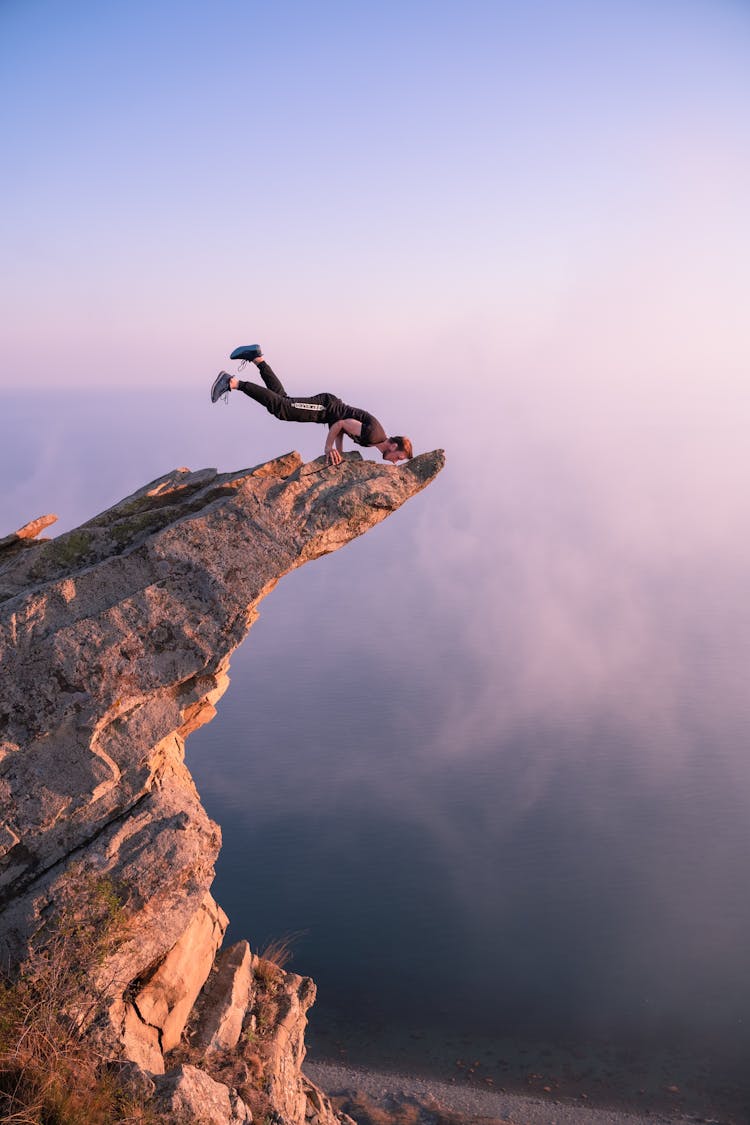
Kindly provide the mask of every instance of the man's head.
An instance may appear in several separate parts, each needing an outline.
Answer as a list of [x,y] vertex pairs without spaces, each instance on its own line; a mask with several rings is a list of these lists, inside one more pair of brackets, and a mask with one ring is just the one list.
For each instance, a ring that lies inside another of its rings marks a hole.
[[413,455],[412,445],[409,438],[401,435],[396,435],[388,438],[382,449],[382,453],[383,459],[395,463],[403,460],[410,459]]

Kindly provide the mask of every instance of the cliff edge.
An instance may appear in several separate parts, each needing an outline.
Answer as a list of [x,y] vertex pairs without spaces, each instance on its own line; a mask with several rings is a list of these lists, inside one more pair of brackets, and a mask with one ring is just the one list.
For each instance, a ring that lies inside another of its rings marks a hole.
[[[440,450],[393,468],[348,453],[341,467],[328,468],[322,458],[305,465],[296,452],[240,473],[175,469],[84,524],[52,540],[34,538],[54,517],[43,517],[0,541],[0,957],[12,971],[54,934],[84,888],[105,885],[116,890],[121,922],[119,941],[96,968],[97,985],[107,996],[104,1038],[157,1092],[170,1113],[190,1115],[194,1088],[203,1087],[202,1117],[217,1121],[250,1121],[251,1089],[260,1090],[272,1112],[290,1125],[334,1120],[330,1107],[301,1075],[305,1013],[315,997],[313,981],[262,966],[244,941],[218,954],[228,919],[210,895],[221,830],[207,817],[184,759],[185,738],[215,715],[215,704],[228,686],[229,659],[256,617],[258,603],[288,571],[346,544],[378,523],[433,480],[445,462]],[[259,1037],[259,1004],[265,1003],[262,1058],[241,1051]],[[211,1053],[229,1070],[223,1084],[220,1068],[202,1067]]]

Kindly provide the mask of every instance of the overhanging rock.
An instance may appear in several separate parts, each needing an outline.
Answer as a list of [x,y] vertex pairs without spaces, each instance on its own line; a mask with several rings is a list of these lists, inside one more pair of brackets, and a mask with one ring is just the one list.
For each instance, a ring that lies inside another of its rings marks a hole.
[[156,1073],[163,1067],[163,1054],[179,1041],[194,998],[208,974],[227,921],[209,895],[221,831],[206,815],[184,761],[184,738],[215,715],[215,704],[227,687],[229,659],[255,618],[257,604],[288,571],[339,548],[378,523],[432,481],[444,464],[443,451],[434,451],[397,467],[364,460],[355,452],[334,469],[321,458],[305,465],[296,452],[240,473],[175,469],[76,529],[51,540],[32,541],[49,520],[40,520],[0,542],[0,955],[4,964],[19,965],[33,944],[41,942],[87,880],[110,880],[124,899],[124,940],[100,968],[99,982],[110,982],[112,1031],[135,1061]]

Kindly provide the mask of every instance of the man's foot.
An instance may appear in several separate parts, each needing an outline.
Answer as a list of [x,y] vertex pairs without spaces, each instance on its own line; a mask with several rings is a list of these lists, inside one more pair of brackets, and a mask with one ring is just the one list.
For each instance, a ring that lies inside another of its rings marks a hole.
[[230,359],[235,360],[240,360],[244,362],[250,362],[262,358],[262,348],[257,344],[241,346],[231,352]]
[[221,371],[215,380],[211,388],[211,402],[215,403],[224,395],[228,394],[231,389],[231,377],[227,372]]

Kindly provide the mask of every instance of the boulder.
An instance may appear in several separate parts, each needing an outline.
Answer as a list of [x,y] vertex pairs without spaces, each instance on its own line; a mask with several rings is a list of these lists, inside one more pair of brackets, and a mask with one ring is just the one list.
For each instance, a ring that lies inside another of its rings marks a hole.
[[251,1125],[252,1114],[237,1093],[216,1081],[202,1070],[190,1065],[183,1065],[156,1079],[156,1094],[153,1100],[154,1108],[169,1115],[174,1122],[198,1122],[202,1125]]
[[18,530],[0,539],[0,553],[16,547],[22,547],[28,545],[28,541],[35,539],[41,532],[55,522],[58,517],[54,514],[48,514],[30,521]]
[[306,1052],[304,1037],[307,1022],[306,1013],[315,1001],[316,990],[314,982],[309,978],[290,973],[280,974],[275,990],[273,1023],[265,1044],[265,1090],[271,1103],[285,1119],[291,1122],[302,1122],[305,1118],[308,1094],[300,1079],[301,1068]]
[[[228,922],[226,915],[207,892],[200,907],[175,945],[161,961],[155,971],[135,995],[131,1005],[143,1023],[157,1030],[161,1049],[165,1053],[177,1046],[191,1009],[210,972]],[[125,1037],[125,1048],[128,1055],[128,1041]]]
[[242,941],[227,949],[222,951],[216,960],[214,971],[204,987],[197,1006],[195,1030],[192,1039],[193,1045],[207,1052],[233,1049],[237,1046],[243,1026],[243,1021],[251,1000],[253,980],[252,969],[252,957],[248,943]]

